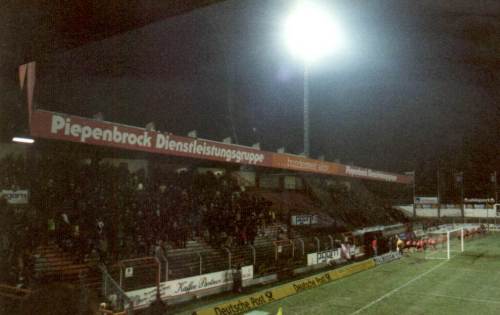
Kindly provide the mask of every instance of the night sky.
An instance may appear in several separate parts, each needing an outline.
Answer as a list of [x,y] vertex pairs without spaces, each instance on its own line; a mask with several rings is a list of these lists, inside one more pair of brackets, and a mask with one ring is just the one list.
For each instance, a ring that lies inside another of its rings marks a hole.
[[[473,178],[479,187],[486,185],[489,173],[500,168],[500,2],[496,1],[332,1],[328,3],[349,39],[346,52],[316,63],[310,70],[311,124],[311,156],[324,154],[327,159],[378,169],[397,172],[416,169],[424,177],[433,179],[438,164],[446,171],[465,170],[467,178]],[[54,50],[40,58],[37,70],[36,104],[41,108],[90,117],[97,112],[103,112],[106,120],[140,126],[154,120],[159,130],[182,134],[196,128],[200,137],[219,140],[229,135],[245,146],[260,141],[263,149],[273,151],[282,146],[289,152],[300,153],[302,149],[302,125],[303,69],[300,61],[291,57],[283,42],[282,25],[292,1],[223,1],[68,50]],[[12,109],[15,102],[15,62],[21,58],[9,56],[11,63],[3,66],[3,82],[8,91],[3,97],[3,107]]]

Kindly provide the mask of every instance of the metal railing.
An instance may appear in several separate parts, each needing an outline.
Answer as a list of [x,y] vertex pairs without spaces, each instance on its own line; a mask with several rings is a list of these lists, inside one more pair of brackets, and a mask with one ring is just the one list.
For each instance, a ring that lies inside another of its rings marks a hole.
[[156,257],[159,259],[160,263],[160,265],[163,261],[165,263],[164,276],[165,281],[168,281],[169,279],[169,261],[165,254],[163,252],[159,251],[156,253]]
[[274,254],[275,262],[278,262],[278,260],[282,259],[286,260],[290,258],[293,258],[294,254],[294,248],[293,241],[289,239],[285,240],[281,240],[275,241],[273,242],[274,248]]
[[199,258],[199,274],[201,275],[203,272],[203,261],[202,256],[200,252],[197,252],[197,254]]
[[317,250],[315,251],[319,252],[321,251],[321,247],[319,238],[315,236],[314,239],[316,242]]
[[113,278],[108,272],[104,265],[98,265],[102,275],[102,295],[107,298],[113,308],[114,309],[119,312],[124,311],[126,315],[131,315],[134,313],[133,308],[133,303],[120,286]]
[[230,248],[226,246],[216,249],[170,252],[168,257],[163,251],[157,251],[154,257],[146,257],[119,261],[118,265],[108,267],[100,266],[103,278],[102,285],[102,292],[112,305],[114,310],[123,312],[128,315],[133,313],[134,302],[124,293],[147,288],[153,289],[156,285],[156,295],[161,296],[160,290],[162,281],[171,281],[200,275],[229,270],[235,266],[239,267],[253,265],[254,276],[257,277],[271,274],[283,267],[289,268],[307,265],[307,254],[333,248],[335,239],[330,235],[322,237],[315,236],[244,245]]
[[257,264],[256,263],[256,249],[253,245],[249,244],[248,246],[250,247],[252,251],[253,265]]
[[328,237],[330,241],[330,249],[333,249],[334,247],[334,238],[330,235],[328,235]]
[[[143,286],[152,282],[158,285],[158,288],[161,281],[161,264],[158,257],[145,257],[141,258],[138,258],[122,260],[118,263],[119,269],[119,284],[121,288],[128,291],[137,287],[138,286]],[[126,274],[128,269],[131,274]]]
[[301,244],[302,252],[302,256],[306,255],[305,254],[305,247],[304,240],[299,238],[299,239],[296,240]]
[[231,269],[232,255],[230,249],[228,247],[224,246],[225,247],[221,247],[228,253],[228,269]]

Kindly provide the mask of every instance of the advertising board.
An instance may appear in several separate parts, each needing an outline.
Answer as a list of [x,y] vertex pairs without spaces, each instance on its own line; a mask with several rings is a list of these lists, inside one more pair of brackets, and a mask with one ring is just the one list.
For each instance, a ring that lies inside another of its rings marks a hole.
[[23,204],[27,204],[29,200],[29,191],[27,190],[1,190],[0,193],[0,197],[2,197],[6,199],[7,203],[12,204],[18,204],[16,205]]
[[242,297],[231,301],[215,305],[197,310],[194,314],[199,315],[233,315],[248,312],[263,305],[301,292],[310,289],[315,288],[338,279],[346,277],[355,273],[375,267],[375,262],[371,259],[357,263],[351,264],[341,268],[325,272],[273,288]]
[[263,151],[252,147],[214,141],[198,138],[178,136],[171,133],[164,133],[137,127],[54,112],[37,110],[30,115],[30,127],[32,136],[42,138],[111,147],[184,157],[259,166],[321,174],[334,175],[407,184],[413,182],[413,177],[365,168],[346,165],[282,153]]
[[[162,299],[175,296],[179,296],[184,294],[195,293],[198,291],[207,289],[214,288],[232,283],[232,270],[225,270],[222,271],[185,278],[167,281],[160,283],[160,295]],[[138,309],[146,307],[156,299],[157,287],[150,287],[148,288],[140,289],[126,292],[127,296],[131,299],[135,309]],[[253,278],[253,265],[241,267],[242,276],[242,280],[248,280]]]

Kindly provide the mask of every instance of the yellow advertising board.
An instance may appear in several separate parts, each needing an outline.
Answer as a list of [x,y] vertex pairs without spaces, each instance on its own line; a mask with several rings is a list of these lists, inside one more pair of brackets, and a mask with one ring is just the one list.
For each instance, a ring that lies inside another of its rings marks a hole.
[[273,288],[262,291],[227,302],[200,309],[195,312],[196,315],[231,315],[240,314],[269,303],[276,301],[303,291],[308,289],[315,288],[330,282],[350,275],[355,273],[375,267],[375,263],[373,259],[369,259],[362,262],[356,263],[337,269],[325,272]]

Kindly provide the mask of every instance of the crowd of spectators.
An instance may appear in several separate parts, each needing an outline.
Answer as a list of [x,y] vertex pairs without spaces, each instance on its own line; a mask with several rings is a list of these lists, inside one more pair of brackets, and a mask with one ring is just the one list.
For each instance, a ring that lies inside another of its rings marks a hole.
[[[166,254],[173,248],[183,248],[191,239],[203,240],[215,247],[252,244],[263,226],[275,223],[277,218],[269,202],[258,195],[244,191],[229,173],[215,174],[209,171],[201,172],[186,170],[179,172],[160,163],[150,162],[147,170],[142,168],[131,172],[126,164],[114,165],[95,159],[77,159],[60,154],[35,156],[33,166],[20,156],[8,156],[0,159],[1,189],[30,189],[30,204],[15,207],[0,199],[0,254],[6,268],[15,269],[19,275],[29,266],[33,251],[40,243],[47,244],[55,242],[63,249],[71,252],[82,262],[92,258],[106,263],[129,258],[155,255],[159,250]],[[373,208],[375,203],[337,187],[331,190],[332,204],[341,210],[335,215],[352,227],[362,227],[378,223],[401,222],[401,218],[382,208]]]
[[[24,159],[11,156],[0,160],[0,167],[5,170],[2,186],[15,190],[30,187],[30,204],[19,212],[23,214],[14,222],[2,221],[2,240],[15,240],[18,244],[6,245],[10,262],[21,256],[16,249],[25,248],[27,253],[41,243],[56,242],[61,248],[73,252],[82,262],[89,258],[108,262],[131,257],[153,255],[157,250],[166,251],[172,248],[184,248],[187,242],[195,238],[202,239],[214,246],[233,246],[253,243],[260,227],[274,222],[275,214],[270,209],[270,203],[259,197],[243,191],[228,173],[216,175],[210,171],[203,173],[189,171],[177,172],[168,171],[159,166],[148,169],[148,177],[144,168],[131,173],[125,164],[117,166],[95,161],[77,161],[61,157],[42,157],[37,160],[38,168],[28,176]],[[0,210],[3,215],[15,209],[4,202]],[[31,242],[30,246],[26,246],[25,242]]]
[[360,190],[351,189],[343,184],[329,188],[330,195],[332,199],[332,204],[335,212],[335,216],[347,224],[348,229],[367,227],[375,225],[382,225],[393,224],[407,221],[407,219],[400,211],[393,209],[391,205],[379,200],[374,196]]
[[[17,283],[26,284],[26,274],[31,268],[32,263],[31,254],[38,244],[39,236],[37,233],[35,214],[31,209],[23,206],[9,205],[6,199],[0,195],[0,282]],[[21,187],[27,187],[29,180],[25,173],[25,160],[19,156],[10,155],[0,160],[0,190],[17,190]]]

